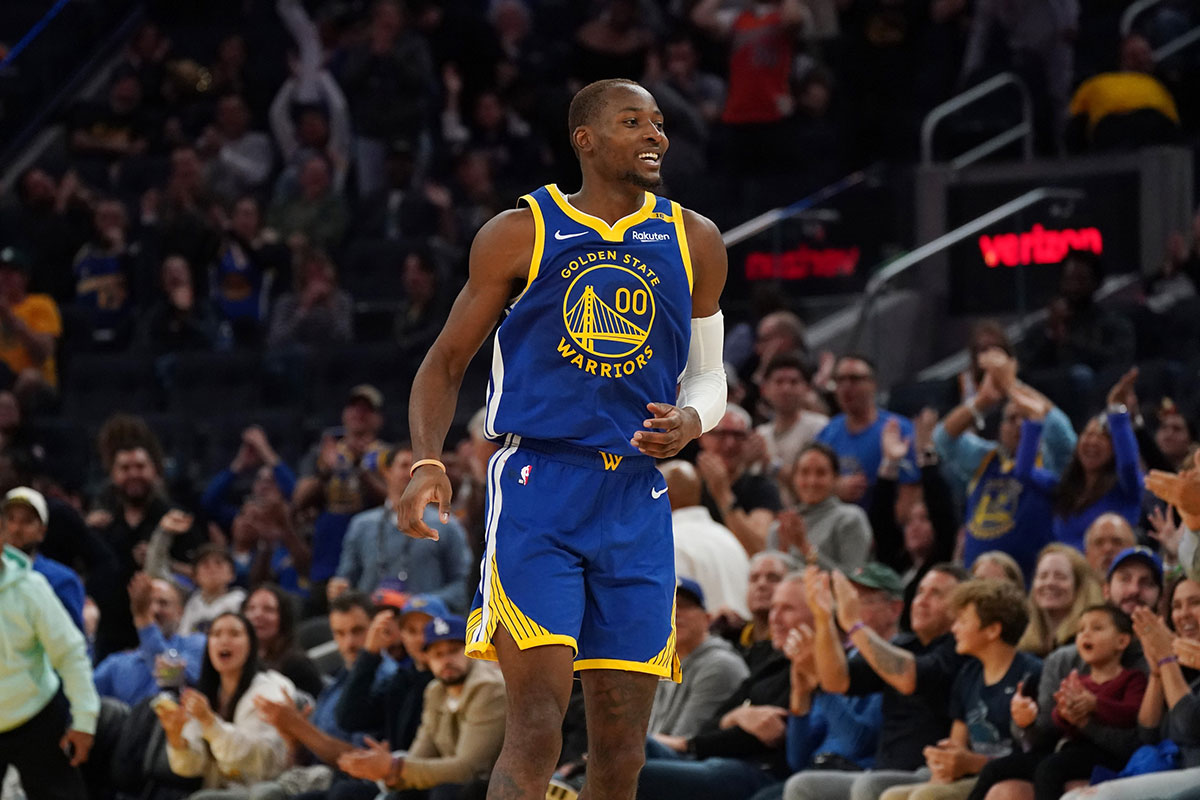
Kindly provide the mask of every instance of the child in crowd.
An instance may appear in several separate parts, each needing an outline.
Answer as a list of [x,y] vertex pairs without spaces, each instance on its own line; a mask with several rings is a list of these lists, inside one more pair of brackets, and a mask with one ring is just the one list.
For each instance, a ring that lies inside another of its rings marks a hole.
[[244,590],[236,587],[230,588],[235,578],[234,559],[224,547],[214,544],[200,548],[194,560],[194,574],[197,591],[192,594],[184,609],[180,625],[181,633],[188,635],[195,633],[206,633],[212,620],[224,613],[239,611],[246,595]]

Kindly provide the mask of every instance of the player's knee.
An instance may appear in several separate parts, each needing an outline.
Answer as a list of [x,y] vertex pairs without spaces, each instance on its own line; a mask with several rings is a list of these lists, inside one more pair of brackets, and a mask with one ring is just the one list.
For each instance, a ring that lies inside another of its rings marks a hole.
[[629,735],[608,736],[601,735],[589,737],[588,772],[590,777],[598,773],[613,781],[623,784],[629,784],[634,781],[645,763],[645,742]]

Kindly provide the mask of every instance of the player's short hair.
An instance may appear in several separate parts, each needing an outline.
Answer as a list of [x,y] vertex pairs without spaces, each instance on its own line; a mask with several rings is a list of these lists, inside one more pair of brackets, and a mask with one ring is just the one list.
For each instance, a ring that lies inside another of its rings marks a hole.
[[956,613],[970,605],[974,606],[981,629],[997,623],[1001,626],[1000,639],[1013,647],[1019,642],[1028,623],[1028,613],[1023,592],[1007,580],[987,579],[971,579],[957,586],[951,598],[951,604]]
[[596,81],[585,86],[576,93],[570,104],[568,112],[568,132],[574,146],[573,134],[578,128],[591,124],[597,113],[605,106],[605,98],[610,90],[618,87],[627,88],[641,88],[640,84],[633,80],[621,78],[615,78]]

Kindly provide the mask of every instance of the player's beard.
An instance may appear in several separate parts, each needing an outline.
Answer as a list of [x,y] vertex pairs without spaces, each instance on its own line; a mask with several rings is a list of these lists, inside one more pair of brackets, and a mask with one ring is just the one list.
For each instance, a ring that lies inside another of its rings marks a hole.
[[648,190],[658,189],[664,184],[661,175],[656,178],[649,178],[631,170],[624,173],[622,180],[641,189]]

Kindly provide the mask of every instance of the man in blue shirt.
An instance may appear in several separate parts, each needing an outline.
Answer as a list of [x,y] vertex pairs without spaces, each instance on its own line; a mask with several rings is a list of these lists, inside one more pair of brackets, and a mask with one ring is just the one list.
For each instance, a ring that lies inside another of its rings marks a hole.
[[43,494],[31,488],[22,486],[13,489],[6,494],[0,510],[2,514],[2,527],[0,531],[0,545],[7,544],[25,553],[32,560],[32,569],[44,576],[78,628],[83,631],[82,613],[85,595],[83,584],[78,575],[70,568],[37,552],[44,538],[49,518],[48,506]]
[[203,634],[184,636],[177,633],[187,595],[177,584],[161,579],[152,579],[144,573],[135,574],[129,585],[132,616],[139,640],[139,648],[111,654],[96,667],[94,678],[97,690],[103,696],[118,698],[131,706],[155,694],[164,686],[179,685],[183,682],[165,658],[169,650],[174,650],[183,661],[183,671],[188,683],[193,683],[199,678],[206,640]]
[[[893,417],[898,420],[902,436],[908,441],[912,440],[913,428],[909,420],[878,407],[876,399],[877,388],[874,365],[868,358],[857,354],[841,356],[834,368],[835,394],[842,413],[835,416],[817,436],[817,440],[830,446],[837,453],[842,473],[836,483],[836,493],[843,501],[856,503],[865,508],[869,507],[871,493],[882,459],[881,436],[884,425]],[[900,465],[898,507],[905,510],[920,496],[919,475],[916,456],[910,445],[908,457]]]

